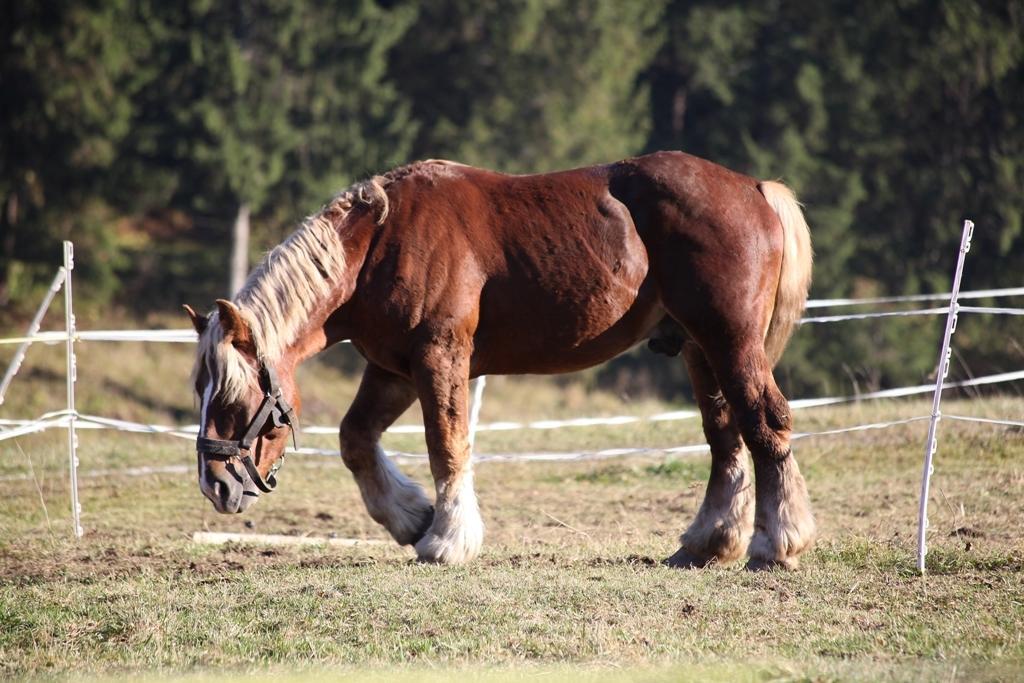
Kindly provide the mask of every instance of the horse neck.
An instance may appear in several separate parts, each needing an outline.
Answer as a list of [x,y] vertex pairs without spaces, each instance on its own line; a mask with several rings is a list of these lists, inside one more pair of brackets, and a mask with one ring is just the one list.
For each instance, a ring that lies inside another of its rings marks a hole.
[[343,242],[345,253],[345,274],[309,315],[307,320],[284,353],[284,361],[294,367],[328,347],[347,338],[345,334],[339,327],[328,322],[351,299],[355,292],[357,278],[365,260],[375,232],[379,227],[369,215],[350,221],[339,229],[339,237]]

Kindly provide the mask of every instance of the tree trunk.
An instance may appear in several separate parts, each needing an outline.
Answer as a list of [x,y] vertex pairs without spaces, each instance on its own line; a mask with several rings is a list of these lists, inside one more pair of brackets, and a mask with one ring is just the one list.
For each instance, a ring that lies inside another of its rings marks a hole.
[[245,201],[239,204],[233,229],[232,240],[232,252],[230,273],[229,294],[232,297],[240,291],[245,283],[249,268],[248,261],[250,226],[250,207]]
[[671,128],[673,140],[681,141],[683,135],[685,120],[685,116],[687,105],[687,88],[683,86],[679,86],[674,95],[672,101],[671,124]]

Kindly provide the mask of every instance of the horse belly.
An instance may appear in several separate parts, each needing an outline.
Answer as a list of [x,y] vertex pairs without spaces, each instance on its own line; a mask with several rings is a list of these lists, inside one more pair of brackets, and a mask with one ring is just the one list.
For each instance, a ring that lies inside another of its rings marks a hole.
[[480,322],[475,341],[474,372],[499,374],[568,372],[592,366],[623,352],[646,334],[664,314],[648,278],[647,252],[624,205],[608,196],[595,204],[593,213],[569,224],[552,222],[546,230],[538,231],[529,242],[519,242],[509,249],[508,268],[486,285],[481,301]]

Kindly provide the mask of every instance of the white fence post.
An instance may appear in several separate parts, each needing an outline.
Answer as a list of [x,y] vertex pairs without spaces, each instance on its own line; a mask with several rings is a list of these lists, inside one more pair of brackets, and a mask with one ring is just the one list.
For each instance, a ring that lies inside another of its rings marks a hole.
[[63,242],[65,276],[64,289],[66,340],[66,369],[68,450],[69,458],[72,515],[73,523],[73,531],[76,538],[81,538],[84,530],[80,523],[81,507],[79,500],[78,477],[77,435],[75,429],[75,422],[77,415],[75,407],[75,387],[77,368],[74,346],[76,330],[76,323],[73,311],[72,286],[72,272],[74,265],[73,244],[69,241]]
[[66,268],[60,267],[56,274],[49,289],[30,324],[24,339],[20,344],[0,384],[0,406],[4,401],[7,389],[20,368],[28,348],[32,343],[32,337],[38,333],[43,318],[56,294],[60,289],[66,277]]
[[944,334],[936,372],[936,382],[926,444],[919,508],[917,569],[922,575],[925,571],[926,543],[926,534],[928,526],[927,510],[930,487],[930,478],[934,470],[933,459],[937,449],[937,427],[941,417],[940,406],[944,380],[948,374],[951,354],[951,336],[955,332],[959,308],[958,299],[962,273],[966,255],[970,249],[974,226],[973,221],[965,220],[961,243],[956,267]]
[[475,443],[475,435],[477,430],[485,385],[486,385],[486,376],[481,375],[475,381],[471,407],[470,412],[468,430],[468,440],[471,453]]

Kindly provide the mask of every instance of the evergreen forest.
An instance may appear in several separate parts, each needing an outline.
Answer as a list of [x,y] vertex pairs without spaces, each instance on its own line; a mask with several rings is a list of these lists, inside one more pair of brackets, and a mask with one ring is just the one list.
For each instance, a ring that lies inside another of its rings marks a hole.
[[[0,329],[19,329],[35,309],[59,264],[61,239],[76,242],[76,297],[85,316],[136,316],[175,311],[184,301],[204,308],[229,291],[228,266],[239,219],[251,222],[251,237],[244,254],[253,263],[336,191],[364,177],[419,158],[447,158],[518,174],[612,161],[653,150],[680,149],[760,178],[785,180],[804,202],[816,252],[813,298],[877,296],[948,291],[964,218],[978,224],[964,279],[964,289],[1024,286],[1024,0],[831,0],[335,0],[12,0],[0,10]],[[935,317],[809,325],[797,333],[776,375],[791,396],[829,395],[926,382],[933,371],[942,322]],[[954,374],[1000,372],[1024,368],[1024,323],[1010,317],[986,317],[961,326]],[[588,382],[625,393],[652,392],[670,398],[687,395],[684,367],[639,348],[588,374]]]

